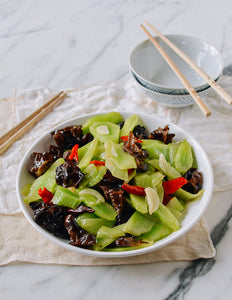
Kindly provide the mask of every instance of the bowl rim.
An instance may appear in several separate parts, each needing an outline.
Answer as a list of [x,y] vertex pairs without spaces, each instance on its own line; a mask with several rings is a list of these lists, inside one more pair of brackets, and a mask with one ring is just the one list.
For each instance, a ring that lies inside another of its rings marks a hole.
[[[209,159],[205,152],[197,141],[183,129],[171,122],[168,122],[159,118],[154,114],[149,115],[137,113],[142,119],[149,119],[149,122],[155,118],[160,124],[167,123],[172,127],[174,131],[177,130],[178,134],[186,136],[190,140],[191,145],[198,148],[203,156],[209,172],[208,175],[208,190],[204,192],[202,198],[195,201],[199,201],[204,198],[205,199],[201,206],[198,214],[187,225],[183,226],[177,231],[172,233],[168,236],[156,242],[152,245],[144,248],[134,250],[117,252],[96,251],[73,246],[61,239],[53,235],[45,230],[36,223],[34,221],[29,212],[29,206],[23,202],[23,198],[20,192],[20,178],[27,161],[31,155],[34,148],[38,146],[42,140],[49,137],[51,132],[55,130],[71,124],[75,124],[75,122],[80,122],[80,124],[86,121],[90,117],[105,113],[108,111],[88,114],[84,114],[78,117],[68,120],[57,125],[46,132],[36,141],[29,147],[20,163],[17,174],[16,183],[16,192],[19,205],[24,215],[31,225],[44,237],[65,249],[81,254],[90,256],[106,258],[129,257],[143,254],[155,251],[168,245],[178,239],[190,230],[200,219],[207,208],[210,202],[213,191],[213,170]],[[120,113],[125,118],[136,112],[125,112],[113,110]]]
[[[149,43],[151,43],[150,39],[145,39],[139,43],[131,50],[129,60],[129,66],[130,68],[136,76],[148,84],[152,85],[155,88],[162,88],[165,94],[165,90],[174,90],[175,94],[182,93],[188,93],[187,89],[183,87],[184,88],[178,88],[165,86],[163,85],[159,85],[151,81],[146,79],[139,74],[138,73],[138,72],[134,70],[131,60],[133,55],[136,50],[144,44]],[[168,38],[173,37],[184,37],[208,44],[216,52],[219,59],[220,67],[220,71],[219,69],[218,75],[211,79],[215,80],[214,81],[219,79],[222,75],[223,71],[223,66],[224,64],[222,56],[218,49],[207,41],[190,35],[180,34],[165,34],[164,36]],[[208,87],[209,85],[206,81],[204,84],[196,86],[192,86],[195,90],[204,89],[204,86]],[[159,38],[158,36],[154,36],[155,39]]]
[[[150,93],[154,93],[152,94],[162,96],[169,98],[168,97],[176,98],[183,97],[183,98],[186,97],[192,96],[188,93],[184,94],[168,94],[152,90],[146,87],[141,83],[140,83],[136,77],[136,76],[131,69],[129,69],[130,75],[131,73],[132,78],[141,88]],[[201,93],[205,92],[212,87],[210,85],[197,92],[200,96],[201,94]],[[220,79],[219,78],[215,80],[216,82]],[[193,98],[193,102],[194,104],[194,100]]]

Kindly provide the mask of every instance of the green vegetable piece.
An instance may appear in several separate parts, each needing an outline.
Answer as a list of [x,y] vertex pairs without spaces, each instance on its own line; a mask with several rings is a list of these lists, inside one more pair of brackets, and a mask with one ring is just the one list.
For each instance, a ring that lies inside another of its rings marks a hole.
[[123,231],[124,224],[120,225],[111,228],[103,226],[98,230],[96,238],[97,242],[93,247],[94,250],[99,251],[103,249],[109,245],[113,242],[118,238],[125,235]]
[[184,201],[188,201],[197,200],[201,198],[204,192],[204,190],[200,190],[198,193],[194,194],[192,194],[182,189],[180,189],[173,194],[179,199]]
[[169,159],[169,163],[170,163],[172,167],[175,167],[174,159],[178,148],[180,145],[179,141],[178,143],[169,143],[168,146]]
[[92,145],[92,141],[83,146],[78,149],[78,155],[79,163],[81,159],[82,160],[85,155],[88,151],[91,145]]
[[184,205],[183,207],[179,200],[175,197],[173,197],[168,203],[166,206],[170,208],[172,208],[181,212],[184,210]]
[[161,171],[159,172],[163,172],[161,168],[160,167],[159,163],[159,159],[147,159],[146,161],[149,165],[150,166],[155,169]]
[[88,194],[82,194],[82,190],[79,194],[82,200],[85,205],[90,207],[93,209],[94,209],[96,215],[102,218],[109,220],[115,220],[117,215],[117,213],[115,209],[109,204],[106,202],[101,202],[98,200],[97,200],[95,196]]
[[143,149],[147,150],[150,159],[158,159],[161,153],[165,156],[166,160],[170,159],[169,158],[168,153],[168,145],[167,145],[162,142],[158,140],[143,140],[142,145],[142,149]]
[[29,183],[27,184],[22,188],[20,192],[21,192],[21,194],[25,197],[29,194],[32,184]]
[[136,175],[133,180],[134,181],[134,185],[146,188],[147,187],[151,186],[151,180],[150,176],[146,173],[141,173],[143,174],[136,174]]
[[176,178],[181,177],[181,174],[173,167],[167,162],[163,154],[160,154],[159,161],[159,165],[164,174],[168,176],[170,178],[168,179],[172,179]]
[[169,207],[170,210],[175,217],[179,220],[182,215],[182,212],[179,211],[175,209]]
[[196,168],[197,170],[198,166],[198,165],[195,153],[192,147],[191,146],[193,160],[192,167],[192,168]]
[[162,223],[156,223],[149,232],[145,233],[138,237],[144,241],[158,241],[164,238],[172,233],[173,231],[171,228],[166,225]]
[[104,226],[100,228],[97,234],[97,239],[100,238],[113,238],[114,240],[121,236],[123,236],[125,235],[123,229],[125,224],[121,224],[121,225],[116,226],[112,228],[111,228]]
[[95,139],[86,145],[82,147],[78,150],[79,161],[79,165],[78,165],[80,169],[86,168],[91,160],[94,154],[98,143],[96,139]]
[[150,177],[152,181],[152,182],[151,186],[154,187],[158,187],[156,186],[160,184],[161,183],[162,183],[163,178],[165,177],[164,174],[163,174],[160,172],[155,172],[151,174]]
[[124,229],[123,229],[125,233],[128,233],[137,236],[143,233],[150,231],[155,222],[152,218],[147,215],[144,215],[136,211],[133,214],[130,218],[125,224]]
[[57,204],[58,205],[67,207],[75,209],[81,202],[81,200],[78,195],[79,194],[71,192],[68,188],[65,188],[61,186],[57,186],[56,192],[55,193],[52,199],[53,204]]
[[89,233],[94,234],[96,235],[99,229],[103,226],[111,227],[114,226],[115,222],[116,221],[105,220],[107,219],[100,218],[96,215],[92,213],[85,213],[83,214],[82,214],[76,218],[77,223],[85,230]]
[[91,188],[84,188],[86,189],[82,189],[79,193],[79,195],[82,201],[85,202],[87,201],[90,204],[95,204],[104,203],[105,201],[104,197],[96,190]]
[[136,176],[134,178],[135,185],[140,186],[145,188],[148,187],[156,187],[162,180],[165,176],[162,173],[158,172],[154,172],[152,173],[148,173],[136,174]]
[[95,212],[95,214],[102,218],[109,220],[115,220],[117,215],[117,211],[108,203],[107,202],[103,203],[97,204],[88,205],[93,208]]
[[126,182],[130,181],[129,180],[128,171],[127,169],[123,170],[119,168],[116,165],[110,158],[111,157],[106,157],[105,161],[105,165],[107,169],[109,169],[113,176],[125,181]]
[[32,185],[28,194],[24,199],[24,202],[28,204],[31,202],[38,200],[41,197],[38,195],[38,191],[41,187],[42,190],[45,186],[50,192],[54,193],[56,189],[57,185],[55,178],[56,173],[56,168],[60,165],[65,162],[63,158],[59,158],[59,159],[55,161],[49,169],[42,175],[36,179],[35,180]]
[[144,196],[139,196],[134,194],[130,194],[130,200],[131,200],[130,202],[133,208],[139,212],[143,214],[149,213],[148,212],[148,210],[147,203]]
[[176,170],[183,174],[192,167],[193,162],[192,149],[191,145],[188,143],[186,139],[184,139],[180,144],[177,150],[176,154],[174,158],[174,163]]
[[111,141],[108,141],[105,145],[106,155],[106,159],[109,158],[118,168],[122,170],[135,169],[137,168],[137,165],[134,157],[133,157],[129,154],[123,151],[122,146],[121,148],[120,144],[117,144]]
[[82,130],[85,135],[88,131],[89,133],[89,128],[93,123],[98,122],[110,122],[115,124],[119,123],[123,121],[123,118],[120,113],[116,112],[111,112],[107,113],[91,117],[88,120],[82,127]]
[[85,186],[91,187],[99,183],[103,178],[106,173],[107,170],[105,166],[96,166],[93,164],[89,164],[85,170],[83,172],[85,175],[80,184],[81,188],[83,186]]
[[120,136],[128,136],[131,130],[132,131],[133,131],[136,125],[143,125],[143,122],[142,121],[137,114],[134,114],[132,115],[128,118],[126,119],[122,128],[120,132]]
[[169,227],[175,231],[177,231],[180,227],[179,221],[176,218],[170,210],[170,209],[161,203],[157,211],[155,211],[153,215],[157,216],[163,224],[167,225]]
[[105,150],[104,143],[103,143],[99,141],[98,141],[94,154],[92,158],[92,160],[105,160]]
[[110,122],[96,122],[92,124],[89,129],[91,134],[99,141],[103,143],[104,143],[110,140],[116,143],[118,142],[119,138],[120,129],[119,126]]
[[162,181],[156,186],[156,190],[159,197],[161,203],[162,203],[164,195],[164,191],[162,183]]

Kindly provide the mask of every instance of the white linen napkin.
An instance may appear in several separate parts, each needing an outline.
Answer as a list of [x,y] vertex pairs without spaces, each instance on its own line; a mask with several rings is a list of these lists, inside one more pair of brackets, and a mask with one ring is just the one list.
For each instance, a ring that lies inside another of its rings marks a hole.
[[[212,116],[206,119],[195,104],[181,109],[173,109],[164,107],[158,104],[137,90],[132,79],[126,82],[115,82],[98,85],[87,86],[72,90],[67,97],[27,133],[10,147],[7,152],[0,156],[0,214],[12,214],[20,211],[16,196],[15,186],[17,170],[21,159],[28,148],[34,142],[46,131],[62,122],[81,115],[95,112],[118,111],[130,111],[132,114],[138,112],[157,116],[169,122],[170,121],[178,125],[184,129],[198,141],[207,153],[213,166],[215,181],[214,191],[225,191],[232,188],[232,127],[231,122],[232,112],[232,108],[211,89],[208,96],[204,99],[212,112]],[[38,88],[36,89],[30,89],[16,90],[11,100],[0,100],[0,119],[2,134],[21,121],[57,93],[46,88]],[[224,76],[220,81],[220,85],[232,95],[232,78]]]
[[[232,126],[231,122],[232,108],[212,90],[208,94],[204,99],[212,112],[212,117],[205,118],[199,108],[195,105],[180,109],[164,108],[137,90],[132,79],[126,82],[115,82],[98,85],[87,86],[72,90],[67,97],[27,133],[10,147],[7,152],[0,156],[0,265],[2,265],[16,261],[40,263],[48,263],[78,265],[108,265],[146,263],[159,261],[182,260],[193,260],[201,257],[208,258],[215,256],[215,251],[205,221],[201,220],[185,235],[170,245],[154,252],[135,257],[116,259],[104,259],[85,256],[65,250],[52,243],[39,234],[32,226],[28,226],[28,222],[20,211],[16,196],[15,186],[17,170],[21,159],[29,147],[44,133],[60,123],[81,115],[95,112],[118,111],[128,111],[132,113],[138,112],[156,116],[169,122],[173,122],[183,128],[199,142],[208,155],[213,166],[215,181],[214,191],[221,192],[230,190],[232,186]],[[12,98],[7,100],[0,100],[0,121],[2,134],[21,121],[58,92],[43,88],[16,90]],[[223,76],[219,84],[232,95],[232,78]]]

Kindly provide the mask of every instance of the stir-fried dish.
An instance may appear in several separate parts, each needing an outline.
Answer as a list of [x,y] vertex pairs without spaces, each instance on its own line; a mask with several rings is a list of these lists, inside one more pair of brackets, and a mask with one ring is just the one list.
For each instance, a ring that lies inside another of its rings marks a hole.
[[50,146],[47,152],[32,154],[33,162],[29,172],[35,178],[32,184],[25,186],[22,191],[24,202],[30,206],[34,215],[34,221],[47,231],[60,238],[68,240],[71,245],[98,251],[124,251],[137,249],[149,246],[178,230],[181,226],[181,221],[184,217],[187,202],[199,199],[203,193],[203,175],[198,171],[193,149],[186,139],[175,141],[175,134],[169,132],[169,126],[156,128],[150,133],[144,124],[142,120],[135,114],[124,120],[120,113],[111,112],[104,114],[90,117],[85,124],[69,126],[51,133],[55,143]]

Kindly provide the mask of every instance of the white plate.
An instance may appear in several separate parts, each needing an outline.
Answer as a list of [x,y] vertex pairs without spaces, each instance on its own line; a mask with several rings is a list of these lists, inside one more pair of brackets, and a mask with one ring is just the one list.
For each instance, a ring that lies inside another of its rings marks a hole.
[[[190,136],[183,130],[177,126],[169,122],[170,132],[176,134],[174,140],[179,140],[186,138],[193,148],[195,152],[198,165],[198,170],[202,172],[204,181],[203,183],[203,187],[205,191],[201,199],[190,203],[187,206],[187,212],[185,218],[181,223],[181,227],[178,231],[174,232],[167,237],[146,248],[129,251],[117,252],[107,252],[95,251],[81,248],[70,245],[68,241],[54,236],[35,223],[33,219],[33,213],[30,207],[23,202],[23,198],[20,191],[27,183],[31,183],[35,179],[27,172],[32,159],[31,154],[34,152],[41,152],[48,151],[49,144],[55,144],[50,134],[53,130],[64,128],[64,127],[76,124],[83,124],[89,117],[98,114],[90,114],[92,115],[87,115],[65,122],[54,128],[45,134],[36,142],[28,150],[21,162],[18,172],[16,186],[18,201],[21,208],[25,216],[32,226],[45,237],[51,241],[64,248],[78,253],[88,255],[100,257],[122,257],[139,255],[141,254],[150,252],[161,248],[173,242],[191,229],[199,220],[205,211],[210,201],[213,188],[213,174],[210,162],[207,156],[197,141]],[[167,123],[153,115],[147,116],[149,115],[138,114],[142,119],[149,130],[152,131],[160,127],[164,127]],[[128,118],[133,112],[120,112],[124,118]]]

